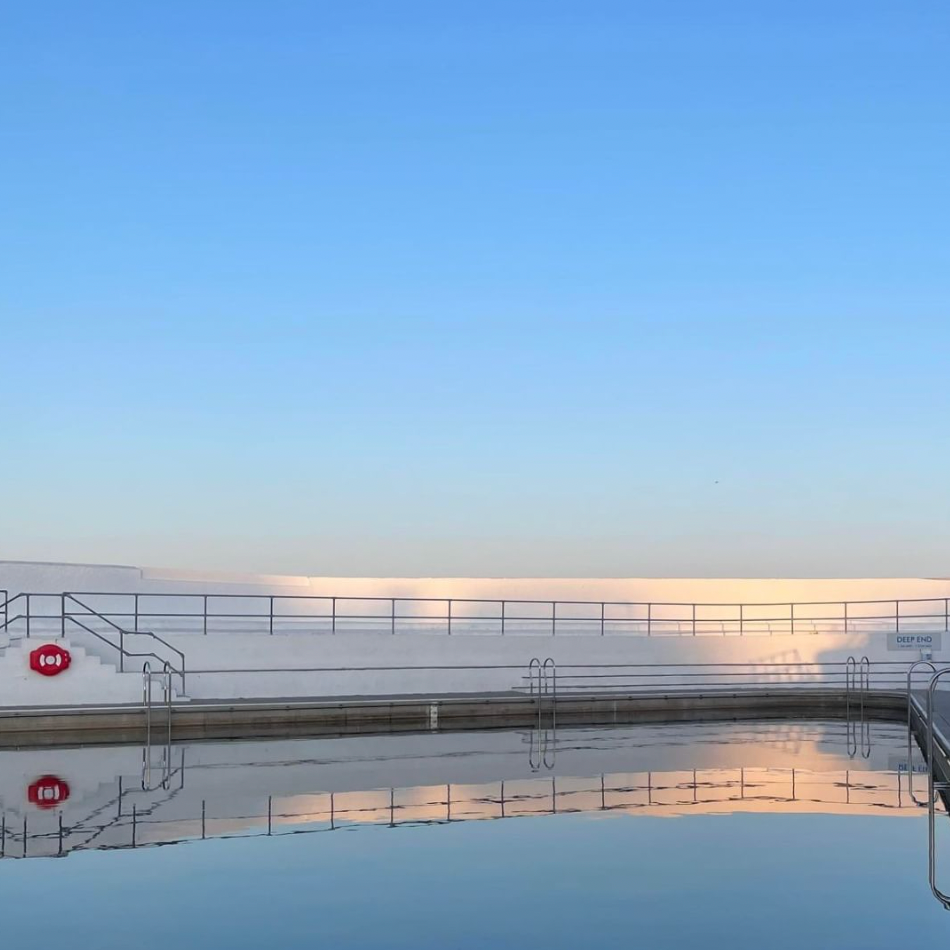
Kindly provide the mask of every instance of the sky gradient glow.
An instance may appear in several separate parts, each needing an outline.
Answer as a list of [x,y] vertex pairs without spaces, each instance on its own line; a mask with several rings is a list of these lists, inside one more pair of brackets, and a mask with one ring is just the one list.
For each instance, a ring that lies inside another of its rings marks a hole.
[[606,2],[225,2],[145,4],[10,4],[0,15],[0,391],[4,430],[0,556],[320,574],[816,576],[950,575],[950,190],[950,6],[941,0],[904,4],[866,0]]

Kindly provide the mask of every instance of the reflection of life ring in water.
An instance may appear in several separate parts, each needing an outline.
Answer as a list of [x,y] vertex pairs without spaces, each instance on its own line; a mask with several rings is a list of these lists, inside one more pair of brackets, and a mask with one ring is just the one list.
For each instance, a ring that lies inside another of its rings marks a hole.
[[53,775],[48,775],[37,779],[28,788],[27,796],[30,803],[41,809],[52,809],[65,802],[70,797],[70,788],[67,782]]
[[69,668],[71,661],[71,656],[69,651],[55,644],[50,643],[37,648],[30,653],[30,669],[46,676],[54,676]]

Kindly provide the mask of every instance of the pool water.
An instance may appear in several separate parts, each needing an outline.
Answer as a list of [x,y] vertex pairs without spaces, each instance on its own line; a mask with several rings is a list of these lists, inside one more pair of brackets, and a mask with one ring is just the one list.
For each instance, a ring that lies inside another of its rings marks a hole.
[[[940,938],[950,931],[950,916],[933,897],[927,879],[927,811],[908,794],[908,769],[922,769],[917,752],[908,764],[905,729],[871,722],[860,742],[843,722],[765,722],[522,731],[205,744],[149,749],[144,790],[141,747],[0,751],[4,857],[0,879],[7,946],[293,948],[562,947],[647,945],[653,947],[890,947],[901,938]],[[937,853],[950,855],[946,815],[937,820]],[[60,796],[55,805],[35,793],[38,778]],[[917,772],[913,791],[925,803],[926,776]]]

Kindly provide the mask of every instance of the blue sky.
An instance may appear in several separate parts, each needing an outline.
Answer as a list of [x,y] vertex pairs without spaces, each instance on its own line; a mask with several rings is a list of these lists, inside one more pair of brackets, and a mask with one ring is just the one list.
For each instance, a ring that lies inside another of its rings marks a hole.
[[9,4],[0,15],[0,400],[4,415],[0,556],[331,574],[830,576],[950,574],[950,198],[946,174],[950,137],[950,7],[941,2],[674,0],[667,2],[170,2],[154,4]]

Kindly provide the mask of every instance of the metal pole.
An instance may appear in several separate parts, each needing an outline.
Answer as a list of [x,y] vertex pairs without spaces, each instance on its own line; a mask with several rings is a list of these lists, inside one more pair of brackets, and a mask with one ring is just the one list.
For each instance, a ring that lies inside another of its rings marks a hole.
[[795,607],[794,603],[790,604],[790,608],[791,634],[794,634],[795,630]]
[[66,601],[65,594],[61,594],[61,636],[64,640],[65,638],[66,610]]
[[652,604],[648,604],[648,615],[647,619],[648,623],[648,629],[647,627],[648,637],[652,635]]
[[605,636],[605,605],[602,601],[601,606],[601,613],[600,622],[601,632],[601,636]]
[[208,630],[208,596],[206,593],[203,597],[203,634],[207,636]]
[[740,604],[739,606],[740,620],[740,636],[744,635],[744,605]]
[[848,629],[848,602],[844,602],[844,631],[847,635]]
[[395,598],[392,598],[391,603],[391,633],[395,636],[395,605],[396,603]]
[[448,631],[448,635],[451,636],[452,632],[452,601],[450,598],[447,602],[447,613]]
[[134,628],[135,632],[138,632],[139,626],[139,594],[135,592],[134,597]]
[[556,602],[552,602],[552,636],[556,635]]
[[334,635],[336,631],[336,599],[335,595],[332,599],[332,610],[331,631]]
[[696,634],[696,606],[695,602],[692,606],[692,634],[695,638]]
[[26,603],[26,637],[30,639],[31,633],[31,595],[27,593],[25,597]]
[[900,623],[899,604],[900,602],[896,600],[895,603],[895,617],[896,629],[899,633],[900,627]]
[[505,614],[506,602],[503,600],[501,603],[501,635],[504,636],[505,634]]
[[270,595],[269,602],[269,634],[273,636],[274,622],[274,597]]

